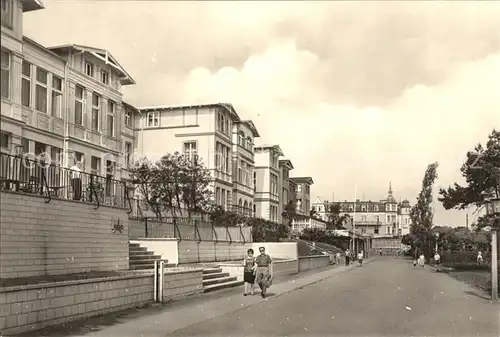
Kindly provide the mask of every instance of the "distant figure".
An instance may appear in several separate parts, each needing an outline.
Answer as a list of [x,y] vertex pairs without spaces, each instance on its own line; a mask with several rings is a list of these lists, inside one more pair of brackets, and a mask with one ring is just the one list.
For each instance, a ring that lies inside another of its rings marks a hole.
[[80,200],[81,198],[82,186],[81,175],[80,162],[75,162],[73,166],[71,167],[70,168],[71,182],[73,193],[73,200]]
[[416,257],[415,259],[414,257],[413,264],[414,269],[416,267],[418,262]]
[[434,256],[435,263],[436,265],[440,263],[440,256],[438,252],[436,251],[435,255]]
[[424,268],[425,262],[425,258],[424,254],[421,254],[418,259],[418,264],[423,268]]
[[483,260],[482,254],[481,251],[479,251],[477,257],[477,264],[480,265],[482,264]]
[[383,253],[382,249],[379,249],[379,255],[382,256],[383,254]]
[[243,262],[244,268],[244,296],[248,295],[249,291],[251,291],[251,295],[254,295],[255,282],[256,274],[256,267],[254,253],[253,249],[247,249],[247,257],[245,257]]
[[357,256],[358,260],[358,262],[360,265],[361,267],[363,263],[363,260],[364,254],[362,249],[358,254]]
[[345,265],[348,266],[350,262],[350,253],[348,248],[345,252]]
[[339,264],[340,264],[341,255],[340,252],[337,252],[335,256],[336,258],[336,263]]

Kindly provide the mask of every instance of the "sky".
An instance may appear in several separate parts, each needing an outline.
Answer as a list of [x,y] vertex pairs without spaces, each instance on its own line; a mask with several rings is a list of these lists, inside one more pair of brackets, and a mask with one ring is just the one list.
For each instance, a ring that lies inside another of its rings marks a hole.
[[[500,127],[500,2],[330,2],[326,1],[264,2],[113,1],[43,0],[46,9],[24,14],[24,34],[46,46],[70,43],[87,45],[108,49],[138,83],[124,88],[124,100],[137,106],[174,105],[231,102],[242,119],[252,119],[262,136],[258,143],[279,145],[295,167],[292,176],[311,176],[315,183],[312,187],[311,198],[343,200],[361,199],[380,200],[386,197],[390,180],[396,198],[415,203],[427,165],[435,161],[439,162],[437,188],[463,181],[459,170],[467,152],[480,142],[484,144],[494,127]],[[434,205],[436,225],[465,225],[465,212],[445,211],[437,200]]]

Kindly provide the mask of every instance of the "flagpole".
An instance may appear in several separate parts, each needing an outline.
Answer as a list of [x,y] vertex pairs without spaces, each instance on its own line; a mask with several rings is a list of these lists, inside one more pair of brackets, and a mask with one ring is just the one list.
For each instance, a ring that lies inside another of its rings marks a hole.
[[354,188],[354,200],[353,217],[353,235],[352,233],[353,239],[352,237],[353,245],[352,249],[354,253],[355,251],[355,239],[356,221],[356,196],[357,188],[355,183]]

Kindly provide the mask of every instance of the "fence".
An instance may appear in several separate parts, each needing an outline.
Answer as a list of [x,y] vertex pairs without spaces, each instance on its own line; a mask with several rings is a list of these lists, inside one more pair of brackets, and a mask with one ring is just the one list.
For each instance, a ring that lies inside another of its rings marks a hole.
[[70,199],[83,202],[88,202],[96,204],[96,208],[101,205],[105,205],[124,208],[130,208],[131,206],[128,196],[128,188],[125,183],[111,178],[111,176],[105,177],[73,170],[56,165],[49,164],[41,160],[33,160],[21,155],[15,156],[1,153],[0,158],[0,189],[28,193],[43,195],[47,197],[47,204],[52,198],[65,199]]
[[179,218],[165,218],[159,219],[155,217],[144,217],[142,218],[132,218],[129,222],[132,239],[143,238],[176,238],[180,240],[202,241],[227,242],[252,242],[252,227],[240,226],[215,226],[211,223],[207,221],[200,221],[199,219]]

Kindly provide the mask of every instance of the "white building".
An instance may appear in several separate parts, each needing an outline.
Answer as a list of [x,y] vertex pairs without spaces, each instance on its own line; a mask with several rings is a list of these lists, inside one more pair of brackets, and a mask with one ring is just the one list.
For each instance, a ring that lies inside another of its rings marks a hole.
[[326,230],[326,224],[324,221],[312,218],[313,217],[305,216],[297,216],[292,219],[292,231],[295,231],[302,232],[305,228],[314,229]]
[[276,222],[281,222],[280,203],[280,188],[281,184],[280,180],[279,157],[284,155],[282,149],[277,145],[263,145],[255,148],[255,171],[254,175],[255,187],[255,216]]

